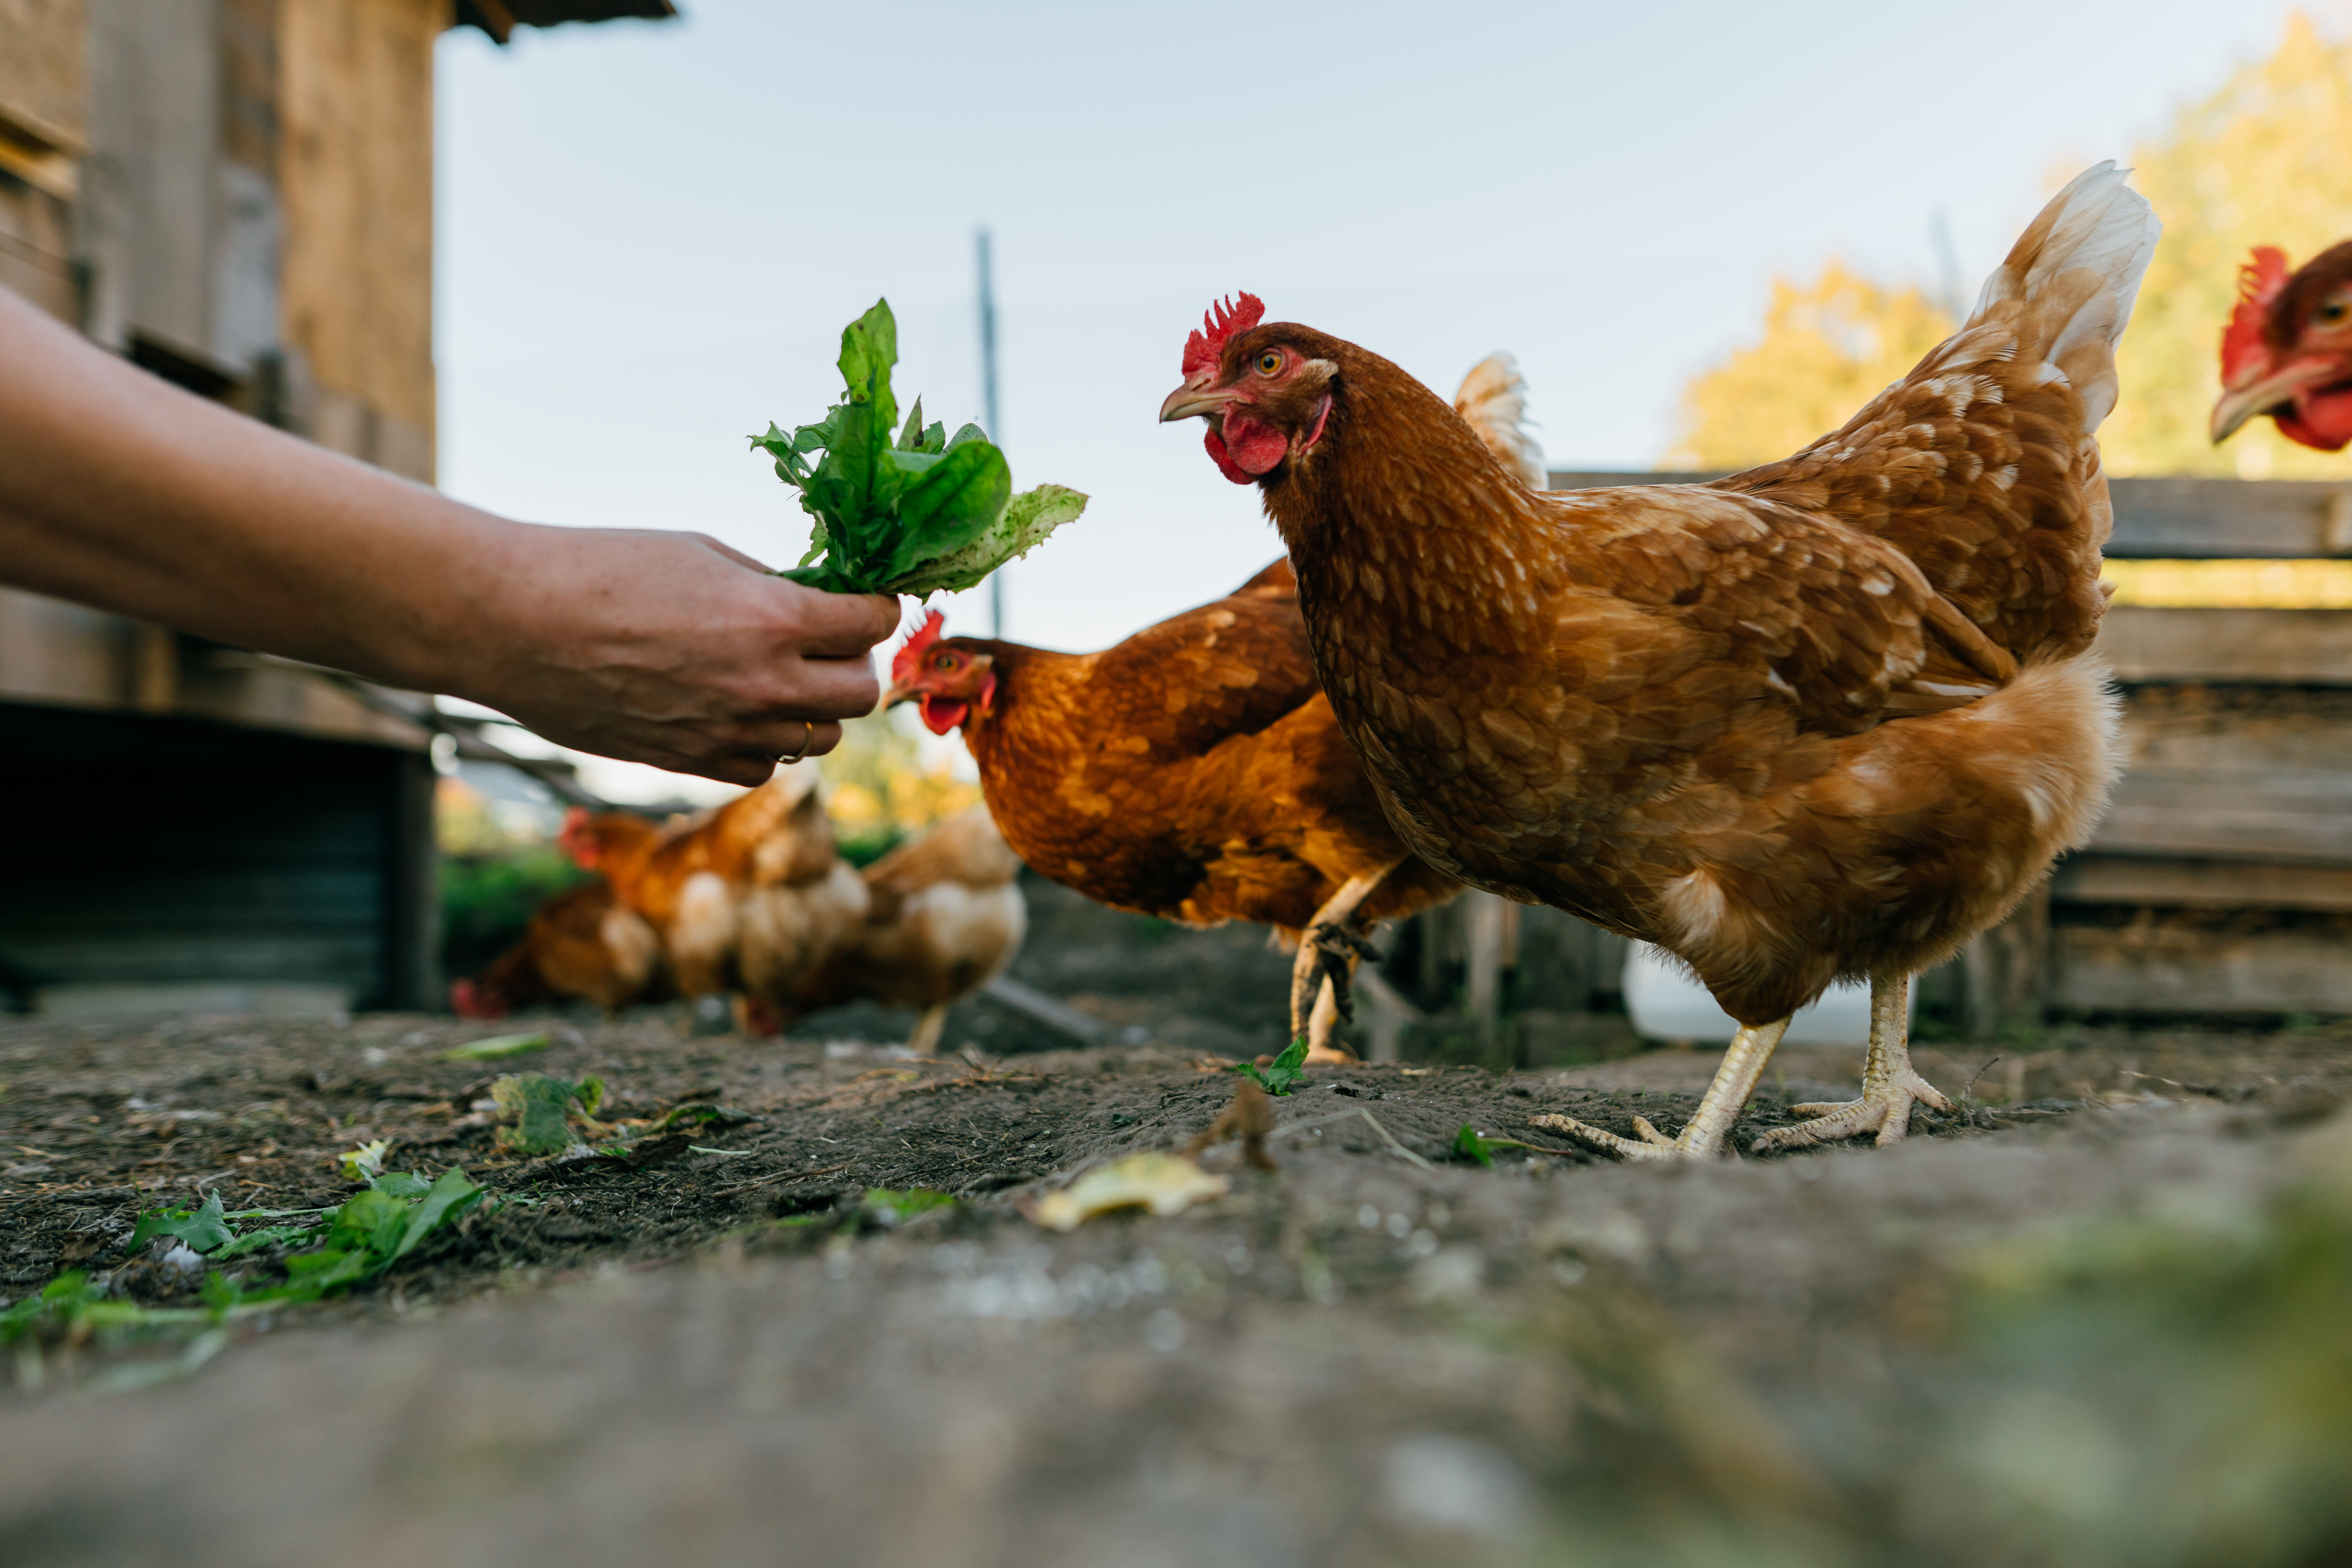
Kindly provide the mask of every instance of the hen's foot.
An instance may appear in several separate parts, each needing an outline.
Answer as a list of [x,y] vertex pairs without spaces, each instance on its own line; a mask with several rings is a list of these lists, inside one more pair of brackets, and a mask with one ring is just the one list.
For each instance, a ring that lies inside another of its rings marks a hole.
[[1654,1162],[1709,1159],[1728,1152],[1727,1135],[1789,1023],[1786,1018],[1769,1025],[1738,1028],[1696,1111],[1677,1137],[1668,1139],[1643,1116],[1633,1118],[1638,1142],[1556,1113],[1531,1118],[1531,1124],[1559,1131],[1630,1161]]
[[1717,1147],[1702,1147],[1702,1140],[1692,1135],[1699,1124],[1695,1119],[1678,1138],[1668,1138],[1641,1115],[1632,1119],[1639,1140],[1629,1139],[1558,1113],[1531,1118],[1530,1125],[1559,1131],[1587,1145],[1636,1163],[1708,1159],[1724,1152]]
[[1752,1146],[1759,1153],[1803,1147],[1874,1132],[1880,1147],[1902,1142],[1906,1136],[1913,1104],[1922,1102],[1937,1110],[1948,1112],[1952,1108],[1948,1099],[1907,1066],[1880,1084],[1866,1086],[1862,1098],[1847,1102],[1811,1102],[1791,1107],[1793,1113],[1811,1116],[1814,1120],[1766,1132],[1756,1139]]
[[1763,1134],[1751,1146],[1759,1152],[1798,1148],[1874,1131],[1880,1147],[1900,1142],[1906,1135],[1913,1104],[1925,1103],[1943,1112],[1952,1110],[1948,1100],[1911,1068],[1907,1046],[1909,976],[1874,976],[1872,983],[1872,1027],[1860,1098],[1846,1103],[1804,1103],[1792,1108],[1798,1115],[1813,1115],[1813,1120]]

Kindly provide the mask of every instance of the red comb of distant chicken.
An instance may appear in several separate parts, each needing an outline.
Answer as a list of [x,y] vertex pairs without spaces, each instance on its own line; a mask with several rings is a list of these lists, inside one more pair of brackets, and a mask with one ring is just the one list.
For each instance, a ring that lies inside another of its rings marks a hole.
[[1190,333],[1181,366],[1185,376],[1215,364],[1223,343],[1235,334],[1252,329],[1263,320],[1265,310],[1262,300],[1246,291],[1239,293],[1235,301],[1217,300],[1203,317],[1203,329]]
[[583,869],[594,869],[598,857],[598,844],[591,826],[591,814],[586,807],[575,805],[567,813],[563,826],[557,837],[558,846]]
[[2251,381],[2268,362],[2264,328],[2269,310],[2289,281],[2289,268],[2284,252],[2274,247],[2256,247],[2251,261],[2241,267],[2239,279],[2240,299],[2224,334],[2221,353],[2222,380],[2225,385],[2234,387]]
[[935,609],[929,612],[925,621],[898,649],[892,661],[892,677],[894,681],[905,681],[915,674],[923,654],[941,638],[944,615]]

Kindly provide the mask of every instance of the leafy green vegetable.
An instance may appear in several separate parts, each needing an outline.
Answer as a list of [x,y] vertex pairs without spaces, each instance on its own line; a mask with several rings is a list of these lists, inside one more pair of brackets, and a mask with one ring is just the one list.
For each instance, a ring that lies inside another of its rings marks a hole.
[[231,1241],[235,1233],[226,1221],[220,1196],[216,1191],[208,1194],[202,1206],[196,1210],[165,1209],[152,1211],[140,1215],[126,1248],[135,1254],[158,1236],[175,1237],[198,1255],[209,1253]]
[[226,1286],[227,1300],[236,1305],[312,1301],[383,1273],[441,1226],[455,1220],[480,1202],[488,1190],[470,1180],[461,1167],[452,1167],[428,1186],[413,1174],[388,1180],[355,1195],[330,1215],[320,1247],[285,1258],[286,1284],[252,1292]]
[[527,1156],[558,1153],[590,1138],[606,1136],[611,1130],[593,1120],[593,1112],[603,1099],[603,1080],[593,1077],[575,1081],[540,1074],[502,1076],[490,1086],[502,1123],[496,1136],[500,1148]]
[[477,1060],[498,1059],[526,1054],[546,1047],[551,1041],[551,1035],[544,1031],[535,1033],[513,1034],[486,1037],[441,1052],[442,1058],[448,1060]]
[[1242,1063],[1232,1066],[1228,1070],[1254,1080],[1271,1096],[1286,1096],[1306,1076],[1302,1067],[1309,1051],[1307,1037],[1301,1034],[1266,1067],[1262,1068],[1254,1063]]
[[898,414],[889,374],[898,359],[895,319],[884,300],[844,331],[839,362],[847,396],[818,423],[785,431],[772,424],[751,444],[772,456],[779,479],[801,491],[801,505],[814,519],[810,546],[799,567],[783,574],[795,582],[832,592],[916,595],[968,589],[1082,512],[1087,497],[1052,484],[1013,496],[1007,460],[977,426],[967,424],[950,437],[942,423],[924,424],[919,398],[894,440]]

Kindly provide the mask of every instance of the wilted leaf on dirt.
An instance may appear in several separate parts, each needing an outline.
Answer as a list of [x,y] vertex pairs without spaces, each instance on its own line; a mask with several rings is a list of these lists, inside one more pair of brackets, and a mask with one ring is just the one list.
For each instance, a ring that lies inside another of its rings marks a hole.
[[208,1194],[199,1209],[164,1209],[150,1211],[140,1216],[126,1248],[135,1254],[158,1236],[176,1237],[197,1254],[205,1254],[232,1241],[235,1234],[225,1219],[221,1199],[216,1190]]
[[379,1139],[362,1144],[339,1157],[345,1180],[358,1182],[370,1182],[382,1173],[383,1159],[390,1146],[389,1140]]
[[467,1043],[441,1053],[443,1060],[484,1060],[506,1058],[530,1053],[545,1047],[551,1044],[552,1037],[548,1031],[511,1034],[491,1037]]
[[1160,1152],[1132,1155],[1087,1173],[1066,1189],[1048,1194],[1035,1205],[1029,1217],[1044,1227],[1067,1232],[1096,1215],[1130,1207],[1144,1207],[1156,1215],[1175,1215],[1199,1202],[1223,1194],[1229,1189],[1227,1179],[1205,1172],[1188,1159]]
[[593,1114],[603,1097],[602,1080],[593,1077],[577,1081],[538,1074],[503,1076],[491,1085],[491,1096],[498,1105],[501,1125],[496,1138],[501,1148],[530,1157],[560,1152],[592,1137],[608,1136],[610,1130],[593,1121]]

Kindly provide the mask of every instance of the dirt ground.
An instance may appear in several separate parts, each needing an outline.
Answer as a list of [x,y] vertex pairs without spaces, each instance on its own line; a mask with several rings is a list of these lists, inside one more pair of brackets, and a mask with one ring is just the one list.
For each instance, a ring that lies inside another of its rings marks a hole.
[[[919,1061],[827,1028],[774,1042],[691,1036],[673,1016],[557,1026],[546,1050],[496,1065],[443,1058],[484,1026],[384,1015],[338,1025],[232,1018],[127,1026],[0,1025],[0,1303],[79,1267],[142,1302],[192,1302],[194,1279],[121,1247],[138,1213],[218,1190],[228,1208],[318,1208],[348,1195],[335,1155],[387,1138],[392,1169],[465,1167],[503,1200],[346,1298],[240,1321],[200,1367],[184,1339],[21,1348],[0,1406],[0,1556],[12,1563],[640,1562],[682,1549],[709,1560],[1029,1565],[1496,1563],[2329,1563],[2352,1560],[2352,1512],[2337,1483],[2352,1454],[2352,1130],[2334,1108],[2352,1087],[2352,1028],[2265,1033],[2053,1031],[2026,1049],[1948,1046],[1918,1054],[1927,1076],[1969,1099],[1908,1142],[1667,1169],[1506,1150],[1489,1170],[1452,1155],[1458,1129],[1559,1146],[1527,1122],[1551,1110],[1624,1131],[1636,1112],[1674,1127],[1694,1107],[1714,1054],[1678,1050],[1541,1072],[1389,1066],[1320,1069],[1277,1106],[1272,1175],[1213,1151],[1232,1193],[1171,1218],[1121,1215],[1057,1236],[1022,1217],[1034,1197],[1127,1151],[1180,1148],[1227,1104],[1234,1079],[1162,1038],[1085,1051]],[[525,1162],[499,1155],[481,1102],[497,1072],[601,1076],[611,1118],[714,1101],[744,1120],[647,1143],[629,1159]],[[1787,1051],[1738,1136],[1787,1122],[1789,1103],[1850,1091],[1858,1052]],[[905,1219],[860,1195],[910,1187],[959,1200]],[[2274,1453],[2246,1435],[2302,1434]]]

